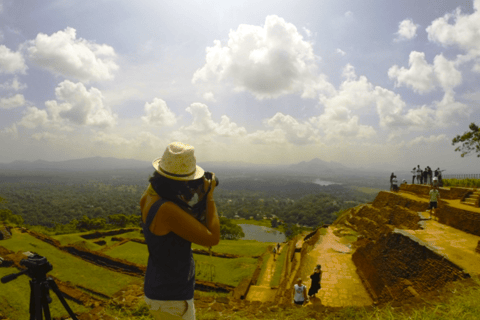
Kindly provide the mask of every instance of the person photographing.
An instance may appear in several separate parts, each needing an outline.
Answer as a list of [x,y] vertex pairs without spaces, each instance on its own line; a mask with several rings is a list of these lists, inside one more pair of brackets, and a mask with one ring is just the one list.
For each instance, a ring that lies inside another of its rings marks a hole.
[[[194,155],[194,147],[180,142],[174,142],[168,145],[162,157],[157,159],[152,162],[155,172],[149,180],[150,184],[142,196],[140,202],[144,234],[148,248],[149,255],[144,284],[145,301],[155,319],[195,319],[195,312],[193,299],[195,283],[195,264],[191,248],[191,242],[207,247],[218,245],[220,238],[220,225],[213,194],[218,181],[213,173],[207,173],[200,167],[196,165],[196,159]],[[188,205],[197,194],[200,207]]]

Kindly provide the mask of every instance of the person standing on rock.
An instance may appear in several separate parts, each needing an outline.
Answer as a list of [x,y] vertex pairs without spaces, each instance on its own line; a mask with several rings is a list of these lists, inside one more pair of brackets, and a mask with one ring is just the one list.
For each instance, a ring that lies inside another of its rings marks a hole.
[[311,300],[312,296],[314,299],[317,292],[318,292],[321,287],[321,283],[320,285],[322,273],[321,270],[321,266],[319,263],[314,270],[314,273],[311,275],[310,276],[312,283],[311,281],[311,286],[308,292],[308,295]]
[[276,260],[277,249],[275,245],[272,252],[273,252],[273,256],[275,262]]
[[438,222],[438,217],[435,218],[434,213],[435,215],[435,210],[437,207],[438,201],[440,198],[440,194],[438,189],[437,186],[434,185],[431,189],[429,194],[430,196],[430,219],[437,220]]
[[417,174],[417,184],[421,184],[422,170],[420,169],[420,165],[418,165],[417,168],[416,172]]
[[297,279],[297,284],[294,285],[294,303],[297,305],[303,305],[307,300],[307,295],[306,286],[302,284],[302,279],[300,278]]
[[413,176],[412,177],[412,184],[416,183],[415,182],[416,172],[416,168],[414,167],[411,172],[412,172]]
[[[162,157],[157,159],[152,162],[155,169],[154,175],[149,180],[150,184],[142,196],[140,202],[144,234],[148,248],[149,255],[144,284],[145,300],[154,319],[182,319],[195,320],[195,312],[193,299],[195,283],[195,266],[191,246],[191,242],[207,247],[218,245],[220,238],[220,225],[213,194],[216,184],[215,174],[206,174],[203,169],[196,165],[196,160],[192,146],[178,142],[174,142],[168,145]],[[197,194],[206,218],[205,222],[200,222],[198,217],[194,217],[195,209],[187,204]]]

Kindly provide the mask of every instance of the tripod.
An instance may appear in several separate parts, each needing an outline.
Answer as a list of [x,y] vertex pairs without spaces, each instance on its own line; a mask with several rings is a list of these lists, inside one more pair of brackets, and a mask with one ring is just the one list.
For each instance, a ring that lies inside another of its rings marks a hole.
[[26,274],[33,280],[30,280],[30,304],[29,308],[30,316],[30,320],[43,320],[42,310],[46,320],[51,320],[50,310],[48,305],[52,300],[49,294],[49,289],[51,289],[55,292],[62,304],[73,320],[78,320],[77,318],[63,297],[62,294],[54,280],[50,277],[46,278],[46,273],[53,269],[52,265],[48,262],[46,258],[34,253],[26,259],[21,260],[20,264],[28,268],[18,273],[5,276],[1,280],[2,283],[6,283],[15,279],[21,275]]

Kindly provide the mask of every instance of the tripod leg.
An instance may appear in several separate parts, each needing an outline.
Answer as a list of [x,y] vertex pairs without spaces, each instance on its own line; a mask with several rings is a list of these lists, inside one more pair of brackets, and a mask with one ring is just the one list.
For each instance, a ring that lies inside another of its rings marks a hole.
[[43,319],[42,312],[42,297],[41,286],[38,280],[32,280],[31,282],[33,287],[34,301],[34,310],[35,314],[33,315],[36,316],[32,319],[37,320],[41,320]]
[[30,315],[30,320],[35,320],[35,300],[34,289],[34,285],[32,281],[30,280],[29,282],[31,291],[30,296],[30,305],[29,309]]
[[42,296],[41,298],[42,302],[42,306],[45,318],[45,320],[51,320],[51,316],[49,308],[49,304],[51,301],[51,299],[49,299],[49,289],[48,285],[47,280],[46,280],[41,283],[41,288]]
[[78,319],[63,297],[62,293],[53,279],[49,277],[47,280],[48,282],[49,288],[53,290],[66,310],[72,318],[74,320],[78,320]]

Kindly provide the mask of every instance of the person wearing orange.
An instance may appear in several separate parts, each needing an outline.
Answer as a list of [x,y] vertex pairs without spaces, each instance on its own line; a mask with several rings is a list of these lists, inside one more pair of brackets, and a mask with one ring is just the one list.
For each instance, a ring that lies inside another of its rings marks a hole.
[[[148,248],[149,255],[144,284],[145,301],[155,319],[195,319],[195,312],[193,299],[195,283],[195,264],[192,253],[191,242],[207,247],[218,245],[220,238],[220,225],[213,194],[216,184],[216,179],[214,174],[206,178],[205,171],[197,165],[193,147],[180,142],[174,142],[168,145],[162,157],[157,159],[152,162],[155,171],[153,176],[149,180],[150,184],[142,196],[140,202],[144,234]],[[200,202],[203,206],[201,212],[204,219],[195,216],[195,210],[188,204],[197,193]]]

